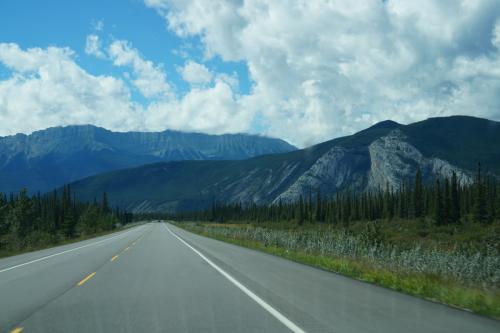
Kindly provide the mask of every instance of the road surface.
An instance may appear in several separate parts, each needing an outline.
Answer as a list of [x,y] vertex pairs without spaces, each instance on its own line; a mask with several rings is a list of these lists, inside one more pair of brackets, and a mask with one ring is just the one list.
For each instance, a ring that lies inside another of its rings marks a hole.
[[0,260],[0,332],[292,332],[500,332],[500,322],[402,294],[262,253],[192,234],[174,226],[161,223],[151,223],[113,234],[78,243],[3,259]]

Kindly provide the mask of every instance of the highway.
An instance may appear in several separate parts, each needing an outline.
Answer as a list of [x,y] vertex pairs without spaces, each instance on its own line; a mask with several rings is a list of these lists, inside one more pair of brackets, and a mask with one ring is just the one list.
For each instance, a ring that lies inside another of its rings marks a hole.
[[0,332],[302,332],[500,332],[500,322],[449,307],[399,293],[259,252],[199,236],[165,223],[149,223],[112,234],[77,243],[0,259]]

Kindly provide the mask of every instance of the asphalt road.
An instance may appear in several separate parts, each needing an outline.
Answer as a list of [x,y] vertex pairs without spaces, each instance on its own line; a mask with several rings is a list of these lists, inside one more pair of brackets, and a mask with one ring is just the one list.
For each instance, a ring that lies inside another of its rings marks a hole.
[[69,245],[7,258],[0,260],[0,332],[133,332],[409,332],[500,332],[500,322],[402,294],[255,251],[195,235],[170,225],[152,223],[107,236]]

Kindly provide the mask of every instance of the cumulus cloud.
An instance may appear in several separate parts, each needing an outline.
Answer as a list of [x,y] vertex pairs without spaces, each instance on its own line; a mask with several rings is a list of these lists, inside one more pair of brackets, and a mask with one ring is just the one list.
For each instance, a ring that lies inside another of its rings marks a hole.
[[148,106],[147,111],[148,116],[145,123],[147,127],[157,130],[164,128],[168,128],[186,131],[192,131],[216,134],[245,132],[249,130],[253,115],[244,108],[240,107],[238,97],[234,92],[233,87],[227,82],[220,78],[216,78],[213,86],[201,89],[195,88],[188,92],[182,99],[168,102],[153,103]]
[[171,88],[167,81],[166,75],[163,69],[152,62],[143,58],[137,49],[133,48],[130,43],[124,40],[116,40],[109,46],[108,53],[115,66],[127,66],[132,68],[134,78],[132,80],[133,84],[140,92],[144,96],[148,98],[162,98],[171,97]]
[[220,56],[224,61],[241,61],[246,63],[253,85],[250,94],[237,96],[237,107],[254,116],[269,133],[280,136],[300,145],[305,145],[341,135],[348,134],[382,120],[391,119],[405,123],[439,115],[466,114],[487,117],[500,120],[500,76],[498,72],[500,55],[499,44],[500,2],[494,0],[462,1],[445,1],[423,0],[417,3],[406,1],[309,1],[217,0],[145,0],[146,5],[155,9],[164,17],[170,30],[182,37],[198,37],[202,41],[206,57]]
[[197,63],[192,61],[188,61],[179,71],[183,79],[187,82],[193,85],[203,84],[207,84],[211,82],[213,75],[211,71],[207,67],[202,64]]
[[122,130],[141,127],[140,112],[134,108],[130,100],[130,94],[124,82],[111,76],[98,76],[90,75],[74,62],[74,52],[67,48],[48,47],[47,49],[33,48],[23,50],[17,44],[9,43],[0,43],[0,60],[13,74],[8,79],[0,81],[0,114],[2,134],[14,134],[18,132],[28,132],[49,126],[90,123],[117,130]]
[[[239,100],[235,87],[235,78],[227,75],[219,75],[214,78],[201,80],[199,75],[195,81],[207,84],[195,86],[182,97],[172,96],[165,74],[161,67],[144,58],[127,41],[114,41],[109,48],[109,58],[117,66],[131,68],[133,73],[132,83],[146,96],[152,97],[144,106],[133,102],[129,87],[125,81],[111,76],[95,76],[88,73],[75,62],[75,54],[71,49],[54,47],[22,49],[16,44],[0,43],[0,62],[13,73],[9,78],[0,82],[0,135],[7,135],[19,132],[29,133],[35,130],[52,126],[76,124],[93,124],[114,130],[148,130],[161,131],[167,129],[204,132],[216,134],[248,131],[253,116],[237,104]],[[205,68],[200,63],[198,68]]]
[[98,58],[105,58],[105,54],[103,53],[101,43],[99,36],[94,34],[91,34],[86,37],[85,52],[87,54],[92,55]]
[[[58,47],[23,49],[15,44],[0,44],[0,62],[12,71],[12,75],[0,83],[0,110],[2,134],[68,123],[93,123],[113,129],[133,129],[162,130],[167,128],[218,133],[261,130],[303,146],[351,133],[386,119],[407,123],[434,116],[464,114],[500,120],[500,2],[496,0],[417,1],[373,0],[349,2],[344,1],[230,0],[145,0],[146,5],[155,9],[165,20],[169,29],[188,43],[200,40],[205,60],[214,57],[223,61],[235,61],[246,64],[251,82],[250,90],[240,94],[237,75],[213,72],[203,64],[187,60],[179,72],[191,89],[178,97],[175,84],[169,81],[164,67],[145,58],[130,42],[119,40],[103,46],[97,31],[87,37],[86,52],[109,60],[116,66],[130,73],[124,78],[91,75],[79,66],[72,50]],[[135,89],[146,98],[143,106],[133,102],[131,89]]]

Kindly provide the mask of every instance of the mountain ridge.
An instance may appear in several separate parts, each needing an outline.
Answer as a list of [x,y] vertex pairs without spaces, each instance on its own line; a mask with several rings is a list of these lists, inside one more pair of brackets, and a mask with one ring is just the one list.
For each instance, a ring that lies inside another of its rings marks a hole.
[[17,191],[25,186],[32,191],[45,191],[72,181],[103,172],[168,160],[197,160],[242,159],[264,154],[291,151],[297,149],[283,140],[248,134],[234,134],[212,135],[168,130],[161,132],[115,132],[91,125],[75,125],[62,127],[53,127],[28,134],[18,134],[11,136],[0,137],[0,191],[4,192]]
[[190,209],[205,208],[214,201],[266,204],[280,201],[292,201],[307,195],[312,190],[320,190],[325,195],[332,195],[345,190],[355,191],[376,190],[388,185],[394,189],[399,189],[403,181],[413,178],[417,168],[421,169],[424,180],[429,183],[439,176],[450,176],[454,171],[462,183],[471,183],[477,162],[481,161],[486,169],[500,171],[500,150],[496,143],[500,142],[500,123],[483,119],[464,116],[434,118],[408,125],[386,122],[379,126],[373,126],[350,136],[333,139],[301,150],[255,157],[237,161],[183,161],[160,163],[112,172],[72,183],[73,188],[82,199],[90,200],[93,193],[108,192],[115,204],[134,211],[176,211]]

